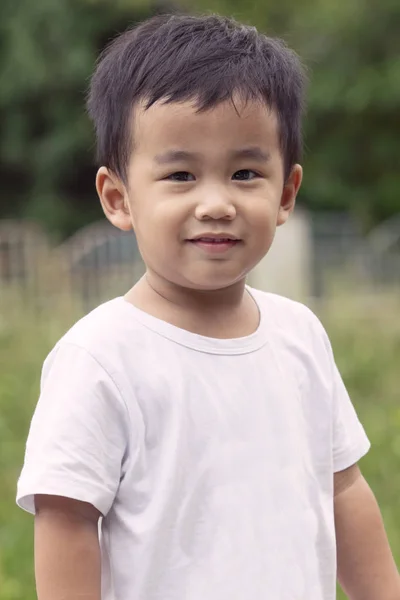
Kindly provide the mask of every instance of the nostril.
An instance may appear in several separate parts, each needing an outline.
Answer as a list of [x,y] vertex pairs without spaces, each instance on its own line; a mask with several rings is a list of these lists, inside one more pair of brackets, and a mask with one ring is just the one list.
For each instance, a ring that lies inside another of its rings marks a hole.
[[236,214],[236,210],[234,206],[220,205],[213,205],[209,204],[207,205],[199,206],[196,210],[196,217],[200,220],[231,220],[235,218]]

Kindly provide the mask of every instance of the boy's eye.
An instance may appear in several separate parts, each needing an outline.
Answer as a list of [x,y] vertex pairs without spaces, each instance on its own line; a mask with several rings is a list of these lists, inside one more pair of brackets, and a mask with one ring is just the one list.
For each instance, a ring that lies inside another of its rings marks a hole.
[[234,179],[240,181],[250,181],[260,176],[254,171],[247,169],[243,169],[238,171],[231,177]]
[[181,171],[182,172],[177,172],[172,174],[165,178],[167,179],[167,180],[179,182],[185,182],[194,181],[195,177],[190,173],[189,172]]

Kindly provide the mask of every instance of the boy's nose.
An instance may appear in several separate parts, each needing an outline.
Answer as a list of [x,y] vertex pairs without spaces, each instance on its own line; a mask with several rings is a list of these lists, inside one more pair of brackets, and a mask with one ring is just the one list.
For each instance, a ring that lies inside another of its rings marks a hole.
[[197,205],[195,213],[196,218],[200,221],[209,220],[233,220],[236,215],[236,209],[231,199],[227,193],[220,190],[214,190],[207,193],[207,191]]

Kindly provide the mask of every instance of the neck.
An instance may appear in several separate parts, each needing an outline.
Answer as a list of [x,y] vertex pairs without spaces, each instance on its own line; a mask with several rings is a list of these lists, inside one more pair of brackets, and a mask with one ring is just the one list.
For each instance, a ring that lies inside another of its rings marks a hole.
[[149,273],[144,276],[126,295],[126,300],[145,312],[183,329],[211,337],[219,337],[223,338],[240,337],[253,333],[258,326],[259,318],[258,309],[249,294],[245,294],[245,279],[226,288],[213,290],[194,290],[174,285]]
[[242,306],[243,298],[245,290],[245,278],[225,288],[209,290],[198,290],[182,287],[160,279],[151,273],[147,273],[142,280],[142,285],[146,287],[149,294],[160,301],[165,302],[182,310],[196,312],[201,311],[205,317],[208,313],[211,317],[213,313],[221,314],[221,309],[226,310],[234,310]]

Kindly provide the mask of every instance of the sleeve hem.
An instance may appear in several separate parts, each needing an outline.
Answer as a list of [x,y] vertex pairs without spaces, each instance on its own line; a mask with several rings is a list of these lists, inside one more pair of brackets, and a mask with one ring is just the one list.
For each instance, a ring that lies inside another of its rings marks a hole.
[[344,470],[354,465],[363,457],[367,454],[371,446],[371,444],[367,437],[365,436],[355,445],[351,448],[341,452],[338,457],[334,457],[333,465],[334,467],[333,471],[336,473]]
[[34,497],[39,494],[57,496],[68,498],[90,504],[96,508],[104,517],[111,508],[112,502],[104,500],[104,490],[92,488],[92,491],[79,489],[72,486],[65,487],[61,486],[50,485],[48,486],[29,486],[19,487],[16,502],[18,507],[35,516],[35,510]]

